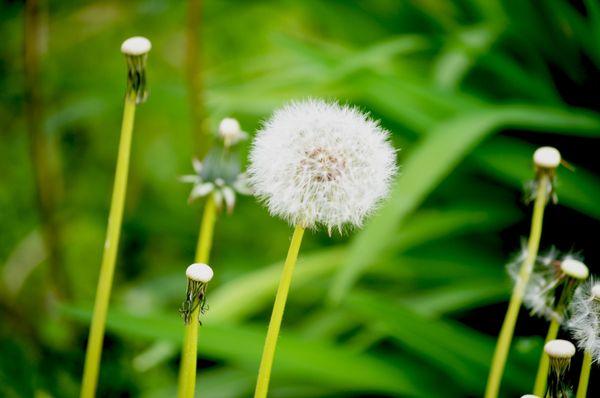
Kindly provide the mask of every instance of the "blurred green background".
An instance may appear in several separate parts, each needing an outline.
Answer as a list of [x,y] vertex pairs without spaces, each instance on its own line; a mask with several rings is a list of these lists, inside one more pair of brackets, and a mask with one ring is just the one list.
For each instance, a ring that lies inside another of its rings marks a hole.
[[[0,286],[0,396],[5,397],[77,397],[111,193],[126,76],[125,62],[119,51],[121,40],[133,35],[146,35],[154,44],[148,60],[150,98],[137,111],[125,215],[100,380],[99,397],[172,397],[175,393],[178,353],[184,325],[176,312],[185,292],[184,269],[193,259],[202,203],[186,204],[190,186],[177,182],[177,176],[190,173],[200,130],[214,132],[221,117],[238,117],[244,130],[252,133],[272,110],[287,101],[312,96],[341,99],[371,112],[393,135],[401,168],[392,196],[365,228],[342,237],[319,231],[307,234],[293,283],[276,358],[271,394],[275,398],[328,397],[480,397],[510,288],[503,265],[528,233],[530,210],[522,201],[522,184],[532,178],[531,154],[537,145],[556,145],[576,170],[560,169],[557,188],[559,205],[548,208],[542,246],[582,252],[593,273],[596,268],[600,206],[599,166],[600,4],[595,1],[458,0],[284,1],[205,0],[192,16],[186,1],[42,1],[36,18],[25,27],[25,2],[4,0],[0,10]],[[291,230],[283,221],[273,218],[251,197],[241,197],[234,214],[219,217],[211,263],[217,275],[208,292],[209,309],[200,332],[199,396],[208,398],[251,397],[273,298]],[[503,386],[503,397],[530,392],[547,322],[530,318],[523,309]],[[199,54],[192,74],[187,73],[193,43]],[[196,104],[189,95],[191,75],[200,89]],[[599,392],[597,367],[592,376],[590,396]],[[25,36],[35,59],[24,61]],[[575,381],[581,357],[577,356],[570,371]]]

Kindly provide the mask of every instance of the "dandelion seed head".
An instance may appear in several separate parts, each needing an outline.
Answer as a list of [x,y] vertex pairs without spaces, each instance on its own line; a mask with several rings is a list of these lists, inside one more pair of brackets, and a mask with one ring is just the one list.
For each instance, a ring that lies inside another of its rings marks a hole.
[[[562,316],[555,310],[555,305],[556,301],[555,292],[561,281],[560,274],[556,265],[559,252],[553,247],[546,252],[537,256],[534,262],[533,269],[526,286],[523,298],[523,305],[529,310],[531,314],[540,317],[550,320],[554,319],[561,320]],[[527,256],[528,252],[524,241],[521,250],[507,266],[508,273],[515,283],[519,280],[519,271]]]
[[209,265],[201,263],[194,263],[187,267],[186,271],[186,275],[188,279],[198,282],[207,283],[212,279],[213,275],[213,270]]
[[571,301],[568,309],[570,317],[567,326],[580,349],[584,350],[590,353],[595,362],[600,362],[600,282],[591,277],[587,282],[579,286],[576,290]]
[[293,225],[299,225],[309,228],[320,225],[341,230],[346,226],[360,226],[366,216],[372,213],[381,200],[388,194],[391,181],[396,171],[395,152],[388,140],[390,134],[375,121],[355,108],[332,102],[312,99],[299,102],[291,102],[275,112],[256,135],[250,155],[249,181],[259,199],[265,202],[271,214],[282,217]]
[[122,44],[121,47],[121,52],[127,55],[136,56],[142,55],[148,53],[151,49],[151,42],[147,38],[140,36],[137,36],[126,39]]
[[548,169],[553,169],[558,167],[561,161],[561,157],[560,153],[556,148],[548,146],[544,146],[539,148],[535,151],[533,156],[534,164],[538,167]]

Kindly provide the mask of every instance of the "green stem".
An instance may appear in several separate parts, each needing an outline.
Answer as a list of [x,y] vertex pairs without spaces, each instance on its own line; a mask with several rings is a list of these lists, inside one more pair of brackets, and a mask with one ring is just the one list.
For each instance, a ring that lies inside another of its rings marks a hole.
[[588,386],[592,362],[592,357],[590,353],[586,350],[584,353],[583,361],[577,391],[576,398],[585,398],[587,395]]
[[105,326],[110,297],[123,214],[126,192],[132,136],[136,104],[135,92],[126,94],[124,109],[118,155],[114,185],[107,229],[107,235],[104,247],[103,256],[97,288],[93,315],[88,340],[80,398],[93,398],[95,394],[98,378]]
[[[179,372],[178,398],[190,398],[194,397],[196,378],[197,354],[197,349],[200,307],[199,304],[192,313],[189,321],[185,326],[184,340]],[[195,258],[195,262],[200,263],[207,263],[209,259],[212,245],[214,228],[216,220],[216,204],[211,194],[206,201],[202,218],[199,235]]]
[[[542,396],[546,390],[546,386],[547,382],[549,365],[549,356],[542,350],[535,382],[534,387],[534,395]],[[557,337],[561,322],[555,317],[553,317],[550,324],[545,341],[546,344]],[[559,317],[563,317],[565,302],[570,290],[568,284],[565,285],[555,311]]]
[[43,34],[44,9],[43,0],[27,0],[25,4],[25,20],[24,55],[25,111],[33,171],[35,180],[37,206],[41,223],[41,230],[45,248],[47,253],[49,270],[48,275],[52,292],[59,298],[68,298],[70,294],[70,283],[62,261],[61,241],[62,231],[57,212],[62,189],[62,179],[59,162],[59,158],[55,144],[44,132],[43,125],[43,97],[41,91],[40,66],[41,50],[42,46],[40,42]]
[[202,13],[203,9],[201,0],[188,0],[186,34],[186,55],[185,59],[188,84],[187,86],[190,111],[192,121],[191,125],[194,145],[199,157],[202,158],[208,151],[210,145],[211,137],[206,130],[205,125],[205,115],[203,103],[203,92],[202,69],[201,56],[202,42],[198,37],[201,29]]
[[497,398],[499,391],[501,382],[515,327],[526,286],[533,268],[534,262],[538,252],[541,236],[544,210],[547,200],[548,184],[552,183],[546,173],[542,173],[540,177],[535,200],[532,218],[530,235],[528,240],[527,257],[521,266],[517,280],[510,299],[507,311],[498,339],[492,362],[485,393],[485,398]]
[[260,364],[256,388],[254,398],[266,398],[268,390],[271,371],[275,353],[276,345],[280,329],[288,294],[303,235],[305,229],[297,225],[294,231],[284,266],[283,271],[277,292],[264,346],[262,358]]

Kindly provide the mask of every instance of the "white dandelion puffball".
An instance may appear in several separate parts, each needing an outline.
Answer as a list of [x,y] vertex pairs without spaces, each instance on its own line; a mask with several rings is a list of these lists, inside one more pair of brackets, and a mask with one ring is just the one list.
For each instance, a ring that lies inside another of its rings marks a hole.
[[543,168],[553,169],[559,166],[561,159],[561,154],[556,148],[548,146],[544,146],[537,149],[534,153],[533,159],[536,166]]
[[212,279],[213,275],[213,270],[209,265],[201,263],[195,263],[191,265],[186,269],[186,276],[193,281],[207,283]]
[[545,344],[544,349],[547,355],[553,358],[570,358],[574,356],[576,351],[575,346],[570,342],[566,340],[556,339],[557,340],[552,340]]
[[600,284],[597,280],[591,279],[577,288],[569,305],[569,311],[570,317],[567,324],[572,336],[580,348],[590,353],[595,362],[600,362]]
[[262,127],[255,137],[250,155],[249,181],[257,196],[265,202],[271,214],[282,217],[293,225],[309,228],[323,225],[329,229],[336,228],[341,231],[344,226],[360,226],[366,216],[373,212],[378,203],[388,194],[391,181],[396,171],[395,151],[388,141],[389,132],[356,108],[313,99],[289,103],[275,113]]
[[121,52],[128,55],[137,56],[142,55],[148,53],[151,49],[151,42],[146,38],[141,36],[132,37],[127,39],[122,43],[121,48]]

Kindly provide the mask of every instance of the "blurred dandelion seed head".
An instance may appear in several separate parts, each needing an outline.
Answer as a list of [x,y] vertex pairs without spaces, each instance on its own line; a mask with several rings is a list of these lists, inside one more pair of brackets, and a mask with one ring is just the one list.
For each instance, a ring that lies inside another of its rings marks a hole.
[[[587,268],[576,255],[571,253],[561,256],[557,249],[553,247],[536,257],[532,272],[526,287],[523,299],[523,303],[532,315],[542,317],[548,320],[557,320],[561,322],[564,314],[557,312],[557,291],[560,287],[567,289],[565,282],[573,281],[579,282],[587,278],[588,272]],[[522,249],[507,266],[508,273],[515,283],[518,279],[520,269],[527,256],[527,247],[523,244]],[[568,292],[572,292],[572,286]]]
[[241,171],[241,164],[238,151],[231,147],[241,140],[246,139],[246,133],[242,131],[237,120],[229,118],[222,121],[219,127],[219,134],[223,139],[223,146],[214,146],[202,161],[194,158],[192,162],[195,174],[181,176],[179,181],[194,184],[188,200],[190,202],[200,198],[212,195],[218,210],[225,207],[230,214],[235,206],[237,194],[246,195],[251,194],[246,173]]
[[388,194],[391,181],[396,171],[395,151],[388,141],[389,133],[367,115],[354,108],[320,100],[311,99],[305,101],[289,103],[275,112],[256,135],[250,155],[249,181],[259,199],[265,202],[271,214],[282,217],[293,225],[299,225],[310,228],[322,225],[329,230],[335,228],[341,231],[346,226],[361,226],[365,217],[372,213],[380,201]]
[[587,282],[581,285],[576,289],[569,307],[569,313],[570,317],[567,325],[573,337],[580,349],[584,350],[590,354],[595,362],[600,363],[600,284],[595,278],[591,278]]

